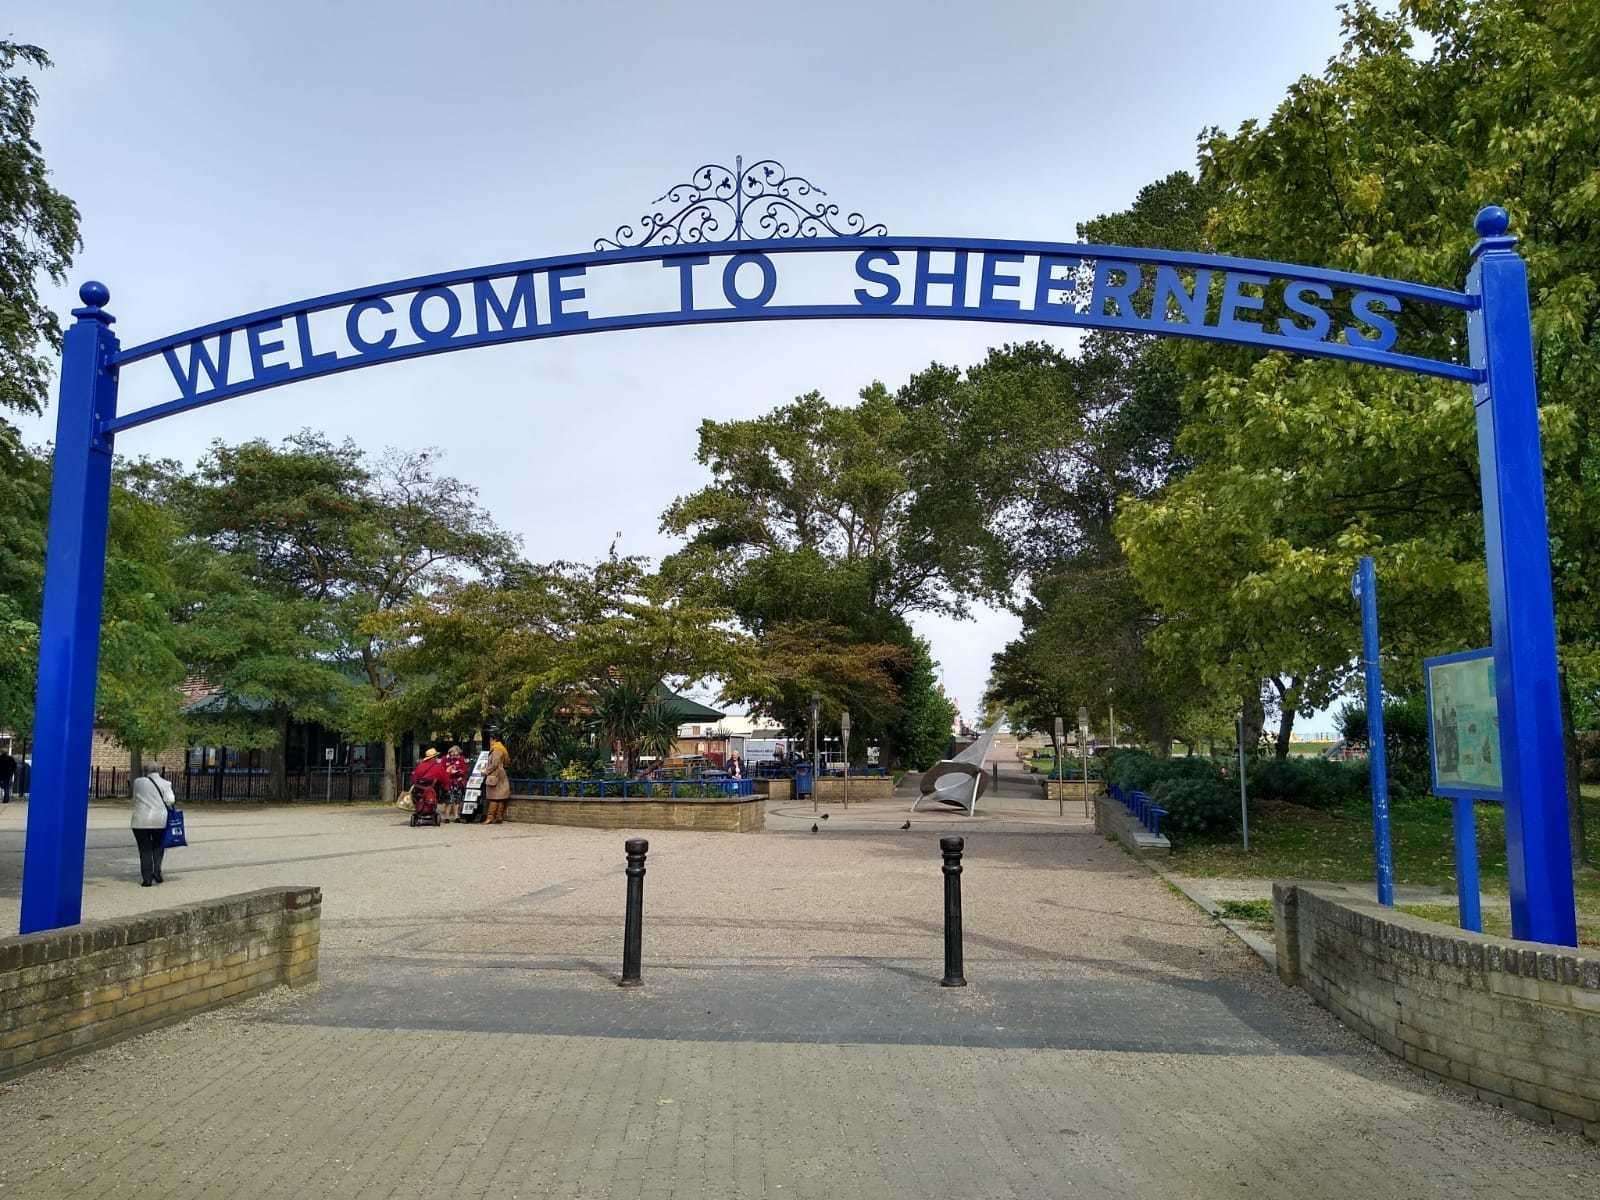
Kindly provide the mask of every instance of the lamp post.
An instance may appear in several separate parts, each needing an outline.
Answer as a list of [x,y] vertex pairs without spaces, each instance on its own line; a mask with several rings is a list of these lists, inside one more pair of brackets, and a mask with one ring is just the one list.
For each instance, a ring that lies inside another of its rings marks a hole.
[[1089,799],[1087,769],[1088,741],[1089,733],[1089,714],[1087,706],[1080,706],[1078,714],[1084,810],[1085,818],[1089,816]]
[[1058,715],[1054,720],[1055,761],[1058,778],[1058,815],[1064,816],[1064,757],[1065,751],[1064,720]]
[[814,813],[818,806],[818,791],[820,786],[821,768],[819,728],[820,712],[820,693],[813,691],[810,698],[811,704],[811,732],[813,747],[813,765],[812,790]]
[[1249,851],[1246,767],[1247,767],[1244,731],[1244,718],[1242,713],[1236,720],[1237,730],[1239,775],[1242,839],[1242,845],[1245,852]]
[[851,723],[849,711],[846,709],[841,712],[841,728],[843,760],[844,796],[844,808],[848,810],[849,790],[849,743]]

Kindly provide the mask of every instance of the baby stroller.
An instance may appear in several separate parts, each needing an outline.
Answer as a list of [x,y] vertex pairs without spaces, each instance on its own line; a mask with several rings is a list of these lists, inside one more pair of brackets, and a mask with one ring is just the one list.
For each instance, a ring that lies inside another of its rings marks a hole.
[[411,795],[413,807],[410,822],[411,827],[428,824],[438,827],[440,823],[437,791],[433,785],[426,783],[413,784]]

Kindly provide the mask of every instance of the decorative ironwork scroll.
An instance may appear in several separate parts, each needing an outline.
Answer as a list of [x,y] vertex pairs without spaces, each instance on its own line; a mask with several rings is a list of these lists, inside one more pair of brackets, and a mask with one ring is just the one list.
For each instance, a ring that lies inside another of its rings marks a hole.
[[732,169],[720,164],[704,164],[653,202],[655,207],[641,216],[637,232],[632,224],[619,226],[613,237],[596,239],[595,250],[755,240],[887,236],[883,223],[870,224],[860,212],[843,213],[840,205],[825,199],[827,193],[802,176],[792,175],[776,159],[763,159],[746,167],[740,155]]

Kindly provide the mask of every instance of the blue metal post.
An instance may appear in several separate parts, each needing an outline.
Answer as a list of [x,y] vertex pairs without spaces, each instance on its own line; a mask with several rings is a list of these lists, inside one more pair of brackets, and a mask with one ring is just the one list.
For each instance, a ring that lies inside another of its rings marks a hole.
[[1352,587],[1361,605],[1364,668],[1368,730],[1369,768],[1373,815],[1375,871],[1378,903],[1387,906],[1394,905],[1394,885],[1381,673],[1380,669],[1375,568],[1373,558],[1364,556],[1359,561],[1358,571]]
[[1526,266],[1514,249],[1516,238],[1507,234],[1510,218],[1503,208],[1492,206],[1480,210],[1475,223],[1480,239],[1474,247],[1466,291],[1480,301],[1468,320],[1470,364],[1484,373],[1484,382],[1474,386],[1484,514],[1487,570],[1496,676],[1513,936],[1560,945],[1577,945],[1552,586]]
[[26,933],[77,924],[81,917],[88,797],[88,773],[93,726],[112,465],[111,439],[102,429],[116,412],[117,375],[110,361],[118,346],[105,305],[110,294],[103,284],[88,281],[79,290],[84,307],[72,310],[77,320],[65,333],[53,467],[33,744],[34,782],[28,807],[20,927]]
[[1460,928],[1482,933],[1479,877],[1474,805],[1473,797],[1458,796],[1453,799],[1453,820]]

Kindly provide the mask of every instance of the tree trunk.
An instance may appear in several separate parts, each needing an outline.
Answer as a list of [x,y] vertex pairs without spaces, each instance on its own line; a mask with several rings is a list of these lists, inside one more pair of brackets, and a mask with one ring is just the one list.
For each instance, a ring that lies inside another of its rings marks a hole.
[[1168,759],[1171,755],[1171,744],[1173,740],[1169,725],[1165,719],[1158,719],[1152,723],[1151,734],[1151,750],[1154,756],[1159,759]]
[[1262,701],[1259,681],[1253,687],[1245,692],[1241,698],[1243,720],[1242,740],[1246,757],[1253,757],[1259,747],[1265,722],[1265,713]]
[[129,764],[130,778],[135,778],[143,774],[142,752],[139,747],[132,747],[129,751]]
[[1571,845],[1571,860],[1574,868],[1581,868],[1586,860],[1586,838],[1585,817],[1581,787],[1581,762],[1574,724],[1566,667],[1562,665],[1559,674],[1562,713],[1566,787]]
[[275,745],[268,749],[269,761],[269,776],[268,793],[270,798],[281,801],[287,799],[286,766],[286,752],[288,735],[290,724],[290,714],[285,710],[280,712],[277,724]]
[[1277,693],[1280,711],[1278,729],[1275,736],[1274,749],[1275,758],[1280,761],[1288,759],[1299,696],[1299,678],[1291,678],[1286,685],[1275,677],[1271,681]]
[[397,801],[399,791],[398,784],[399,774],[396,742],[387,738],[384,742],[384,759],[383,776],[381,784],[381,799],[384,804],[392,805]]

